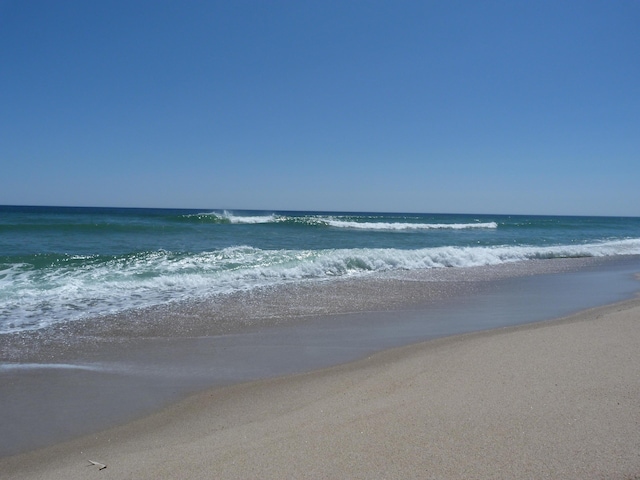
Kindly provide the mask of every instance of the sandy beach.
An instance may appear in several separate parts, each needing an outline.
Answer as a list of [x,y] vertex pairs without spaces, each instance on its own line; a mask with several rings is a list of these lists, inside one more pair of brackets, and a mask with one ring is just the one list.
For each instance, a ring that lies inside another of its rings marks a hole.
[[306,374],[242,384],[201,393],[150,416],[116,428],[37,451],[0,460],[0,477],[15,479],[79,479],[94,478],[141,479],[184,478],[431,478],[435,479],[488,478],[640,479],[640,300],[636,299],[583,312],[562,319],[455,336],[386,351],[362,360]]
[[640,101],[640,0],[568,2],[391,2],[254,2],[0,1],[0,157],[4,181],[0,190],[0,480],[351,480],[528,480],[640,480]]

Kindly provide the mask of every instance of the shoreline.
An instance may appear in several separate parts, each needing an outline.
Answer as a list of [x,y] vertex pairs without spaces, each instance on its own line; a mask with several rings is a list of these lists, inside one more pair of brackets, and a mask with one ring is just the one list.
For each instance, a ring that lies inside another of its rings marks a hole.
[[[363,358],[375,352],[445,336],[561,317],[573,312],[630,298],[638,291],[639,256],[616,259],[549,260],[491,267],[414,272],[281,289],[232,298],[216,306],[209,303],[182,311],[169,309],[157,322],[155,311],[114,322],[100,322],[94,325],[70,323],[67,328],[28,335],[0,336],[0,391],[0,423],[9,434],[0,437],[0,458],[21,453],[111,428],[150,414],[195,393],[212,388],[317,370]],[[219,311],[233,314],[222,318],[222,325],[238,318],[239,329],[219,332]],[[12,352],[21,354],[18,362],[11,358]],[[164,329],[172,319],[174,328]]]
[[[251,382],[201,392],[149,416],[118,427],[25,454],[0,459],[0,472],[11,478],[89,478],[99,473],[102,478],[355,478],[611,478],[636,479],[640,473],[640,351],[640,299],[589,309],[564,318],[447,337],[375,353],[364,359],[308,373]],[[100,471],[87,460],[108,465]]]

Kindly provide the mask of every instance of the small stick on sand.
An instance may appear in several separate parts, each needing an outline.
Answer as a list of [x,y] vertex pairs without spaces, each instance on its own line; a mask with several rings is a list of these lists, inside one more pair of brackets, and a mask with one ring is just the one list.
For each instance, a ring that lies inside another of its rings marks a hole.
[[106,469],[107,467],[107,465],[91,460],[87,460],[93,465],[99,467],[99,470]]

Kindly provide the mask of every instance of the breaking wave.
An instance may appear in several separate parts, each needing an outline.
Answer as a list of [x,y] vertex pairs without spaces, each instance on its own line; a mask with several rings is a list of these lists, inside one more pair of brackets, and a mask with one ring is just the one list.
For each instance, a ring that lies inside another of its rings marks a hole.
[[53,255],[24,258],[19,262],[9,264],[0,262],[0,333],[41,328],[54,323],[120,312],[128,309],[139,308],[293,282],[326,280],[331,278],[362,275],[374,272],[436,268],[460,268],[539,259],[591,257],[640,254],[640,238],[578,245],[534,246],[447,246],[418,249],[374,248],[303,250],[267,250],[246,246],[239,246],[203,253],[176,253],[162,250],[117,256],[85,255]]
[[454,230],[473,229],[497,229],[499,225],[495,222],[449,223],[427,223],[416,221],[411,222],[398,220],[392,221],[368,221],[367,217],[358,216],[295,215],[273,214],[261,214],[257,215],[237,214],[227,211],[221,212],[209,212],[184,215],[183,218],[198,221],[225,224],[290,224],[364,230],[394,231],[403,230],[437,230],[450,229]]

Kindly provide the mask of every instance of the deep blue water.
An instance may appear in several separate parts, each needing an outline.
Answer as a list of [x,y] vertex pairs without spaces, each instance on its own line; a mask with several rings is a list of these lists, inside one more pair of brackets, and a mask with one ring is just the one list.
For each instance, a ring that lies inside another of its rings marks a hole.
[[0,207],[0,333],[38,328],[56,323],[167,303],[292,282],[308,282],[394,270],[401,271],[429,268],[459,268],[541,259],[640,254],[640,218],[369,213],[243,211],[43,207]]

